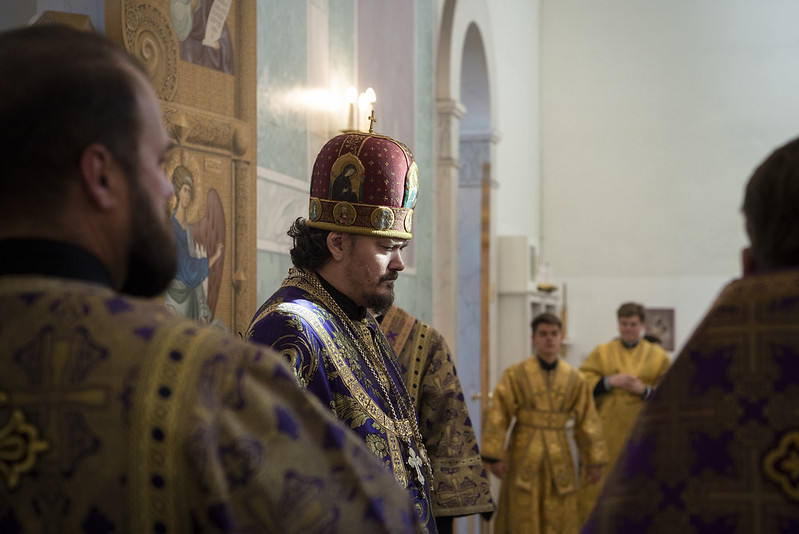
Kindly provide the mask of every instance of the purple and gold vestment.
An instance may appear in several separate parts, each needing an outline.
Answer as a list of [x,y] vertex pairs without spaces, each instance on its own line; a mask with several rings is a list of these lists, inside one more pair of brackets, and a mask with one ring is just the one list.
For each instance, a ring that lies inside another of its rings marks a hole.
[[263,304],[254,317],[245,338],[270,346],[290,362],[302,387],[320,399],[342,421],[354,431],[393,474],[400,486],[406,489],[414,503],[421,522],[428,532],[436,532],[430,505],[430,466],[419,433],[413,405],[396,364],[393,352],[374,318],[367,313],[356,319],[348,317],[319,280],[316,274],[292,268],[279,290]]
[[381,327],[396,354],[408,388],[418,412],[422,436],[431,459],[434,477],[432,487],[433,511],[436,518],[444,516],[460,516],[494,512],[494,505],[476,437],[465,401],[463,390],[447,343],[438,331],[396,306],[392,306],[382,318]]
[[583,530],[584,534],[628,532],[727,533],[799,533],[799,336],[799,271],[793,270],[745,277],[732,282],[724,289],[641,412],[625,448],[609,476],[595,508]]

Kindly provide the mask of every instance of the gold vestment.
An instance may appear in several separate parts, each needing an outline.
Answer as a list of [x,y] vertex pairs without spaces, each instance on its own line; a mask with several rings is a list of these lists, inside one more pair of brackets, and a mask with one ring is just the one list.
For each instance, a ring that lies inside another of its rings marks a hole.
[[[618,338],[610,342],[597,346],[579,368],[586,380],[592,392],[602,377],[620,373],[627,373],[636,377],[648,386],[654,387],[669,367],[670,361],[668,356],[662,348],[643,339],[639,340],[635,347],[627,349]],[[642,397],[619,388],[615,388],[599,396],[595,400],[609,454],[610,466],[603,474],[602,480],[596,484],[582,486],[579,493],[579,513],[581,523],[586,520],[600,492],[607,474],[612,467],[628,438],[633,425],[645,401]]]
[[274,352],[231,337],[215,329],[175,316],[157,302],[124,296],[101,284],[48,277],[0,275],[0,531],[55,533],[92,532],[138,533],[233,532],[356,532],[360,530],[414,532],[416,515],[405,493],[369,451],[320,404],[298,388],[292,370]]
[[381,321],[381,327],[398,358],[405,381],[418,412],[420,429],[433,469],[433,482],[431,493],[434,516],[461,516],[494,511],[488,478],[483,466],[475,433],[472,425],[449,347],[439,332],[396,306],[392,306]]
[[735,534],[786,534],[799,532],[799,317],[799,269],[747,276],[726,286],[662,380],[660,385],[643,409],[584,530],[584,534],[615,534],[620,532],[700,534],[721,532]]
[[[579,527],[577,515],[577,470],[574,464],[566,432],[567,420],[574,418],[574,436],[583,459],[591,466],[603,466],[607,461],[607,455],[598,418],[590,390],[578,371],[560,359],[552,371],[544,370],[536,356],[507,368],[496,386],[482,433],[482,454],[487,461],[505,461],[507,471],[503,479],[494,533],[511,534],[576,533]],[[516,421],[505,450],[506,432],[514,417]]]

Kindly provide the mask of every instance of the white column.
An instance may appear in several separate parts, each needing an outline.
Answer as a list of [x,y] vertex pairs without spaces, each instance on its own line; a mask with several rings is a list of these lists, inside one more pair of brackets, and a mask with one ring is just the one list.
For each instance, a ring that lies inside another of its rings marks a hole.
[[[433,250],[433,323],[450,345],[457,345],[458,293],[457,283],[458,277],[457,253],[458,237],[458,187],[460,164],[458,151],[460,121],[466,111],[465,107],[457,100],[437,100],[437,131],[438,154],[435,192]],[[452,350],[457,354],[457,346],[451,346]]]

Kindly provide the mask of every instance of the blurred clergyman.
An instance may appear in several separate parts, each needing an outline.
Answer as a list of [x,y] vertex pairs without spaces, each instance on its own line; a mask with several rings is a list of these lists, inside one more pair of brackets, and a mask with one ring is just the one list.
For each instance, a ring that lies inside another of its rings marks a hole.
[[452,533],[454,517],[480,514],[489,519],[494,509],[490,488],[460,381],[446,341],[438,331],[396,306],[391,306],[379,319],[380,325],[397,357],[408,389],[418,413],[421,433],[432,464],[433,478],[431,493],[433,512],[440,534]]
[[799,533],[799,410],[795,409],[799,388],[799,209],[799,138],[775,150],[753,173],[746,188],[743,207],[751,247],[743,252],[743,277],[726,286],[685,346],[650,401],[646,404],[584,530],[585,534],[629,532],[710,532]]

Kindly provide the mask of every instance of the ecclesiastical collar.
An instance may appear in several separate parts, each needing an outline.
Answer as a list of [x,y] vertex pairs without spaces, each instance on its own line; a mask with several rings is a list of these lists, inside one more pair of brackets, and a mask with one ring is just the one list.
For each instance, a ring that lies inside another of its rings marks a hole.
[[317,273],[315,273],[320,282],[324,288],[347,316],[354,321],[358,321],[363,320],[366,316],[367,311],[365,307],[358,306],[355,302],[338,290]]
[[99,259],[84,249],[74,245],[63,242],[45,239],[18,238],[0,240],[0,276],[15,275],[36,275],[74,279],[98,283],[108,287],[112,287],[111,277],[108,271]]
[[547,371],[551,371],[555,369],[557,367],[559,360],[556,359],[554,362],[550,363],[547,362],[540,358],[541,357],[536,356],[536,360],[537,359],[539,364],[543,370]]
[[628,349],[632,349],[636,347],[639,343],[640,339],[635,340],[633,343],[628,343],[624,341],[620,336],[619,340],[624,347]]

